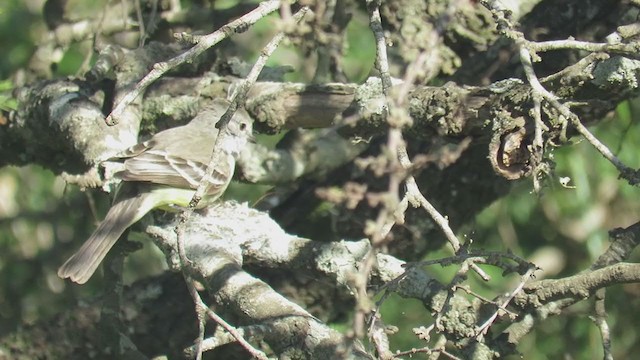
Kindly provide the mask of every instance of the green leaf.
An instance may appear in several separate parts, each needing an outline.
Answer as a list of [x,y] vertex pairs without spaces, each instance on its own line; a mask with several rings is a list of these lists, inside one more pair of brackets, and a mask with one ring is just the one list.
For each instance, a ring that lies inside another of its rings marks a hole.
[[12,90],[14,86],[13,87],[13,83],[10,80],[6,79],[4,80],[0,80],[0,92],[3,92]]

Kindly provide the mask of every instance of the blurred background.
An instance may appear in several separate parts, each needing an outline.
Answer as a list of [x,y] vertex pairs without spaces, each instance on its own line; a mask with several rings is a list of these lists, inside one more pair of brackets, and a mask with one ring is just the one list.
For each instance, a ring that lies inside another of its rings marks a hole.
[[[471,223],[458,230],[461,237],[473,239],[475,248],[498,250],[510,249],[543,268],[536,278],[559,277],[585,270],[608,246],[608,230],[618,227],[626,227],[638,221],[640,214],[640,192],[619,179],[617,171],[587,143],[575,137],[573,145],[558,148],[551,152],[556,165],[554,174],[546,179],[542,194],[535,194],[530,179],[515,183],[510,195],[492,204]],[[51,172],[35,166],[0,168],[0,336],[4,336],[23,324],[51,317],[68,308],[80,298],[91,298],[100,294],[101,284],[98,277],[84,286],[71,286],[56,277],[56,269],[89,235],[108,208],[109,196],[98,191],[80,191],[76,186],[68,186]],[[0,108],[6,110],[16,107],[10,95],[21,67],[25,67],[47,28],[42,15],[44,0],[5,0],[0,5]],[[545,321],[518,346],[527,359],[602,359],[599,331],[589,318],[593,305],[591,301],[583,301],[569,309],[569,315],[553,317]],[[611,287],[607,293],[607,305],[615,355],[623,359],[639,352],[640,284]],[[640,103],[635,100],[619,104],[617,111],[590,128],[628,166],[639,169],[640,137]],[[399,326],[400,332],[392,338],[392,350],[424,347],[410,329],[431,323],[431,319],[419,302],[391,297],[381,307],[386,324]],[[343,66],[351,82],[363,82],[373,65],[375,50],[367,19],[356,16],[349,26],[347,55]],[[126,281],[131,281],[161,271],[165,266],[162,254],[141,235],[136,236],[146,247],[131,256],[126,267]],[[316,65],[294,47],[284,45],[269,61],[269,65],[289,65],[294,71],[287,75],[287,80],[309,82]],[[251,62],[274,31],[267,18],[250,30],[235,37],[239,57]],[[91,50],[91,44],[79,43],[58,54],[60,59],[52,73],[52,77],[75,76]],[[494,277],[489,285],[471,277],[470,284],[477,292],[490,298],[512,289],[519,279],[513,276],[504,278],[497,269],[485,268]],[[265,188],[235,183],[225,196],[251,202],[260,197]],[[433,276],[444,281],[450,280],[457,268],[429,267]],[[447,256],[448,251],[430,254],[429,260]],[[235,2],[221,1],[215,4],[222,8]],[[350,325],[334,324],[340,329]]]

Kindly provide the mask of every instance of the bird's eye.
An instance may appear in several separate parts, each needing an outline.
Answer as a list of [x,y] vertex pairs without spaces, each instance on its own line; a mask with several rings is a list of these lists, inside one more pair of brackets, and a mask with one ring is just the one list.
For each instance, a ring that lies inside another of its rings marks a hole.
[[241,123],[240,126],[240,130],[243,131],[247,128],[247,124],[245,123]]

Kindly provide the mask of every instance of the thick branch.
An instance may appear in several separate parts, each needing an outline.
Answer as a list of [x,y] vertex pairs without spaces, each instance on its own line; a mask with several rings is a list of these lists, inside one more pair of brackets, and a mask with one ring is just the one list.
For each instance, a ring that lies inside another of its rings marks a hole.
[[518,296],[516,301],[517,305],[522,307],[533,306],[538,307],[552,301],[568,298],[572,298],[576,300],[581,300],[591,297],[598,289],[613,285],[640,281],[640,265],[628,263],[617,263],[612,265],[573,276],[555,280],[544,280],[525,286],[524,291],[521,296]]
[[[333,358],[340,358],[348,354],[356,358],[368,358],[359,345],[353,343],[338,332],[332,330],[304,309],[285,298],[264,282],[250,275],[242,269],[244,247],[257,245],[272,237],[288,237],[279,227],[264,214],[235,203],[224,203],[207,211],[206,217],[194,216],[187,222],[184,235],[186,255],[192,262],[188,269],[191,275],[202,282],[215,299],[223,316],[234,321],[238,325],[263,325],[271,329],[263,338],[277,354],[303,358],[318,359]],[[175,265],[179,264],[175,235],[173,231],[153,228],[153,232],[158,236],[158,243],[169,256],[170,262]],[[279,247],[279,252],[271,253],[280,257],[287,257],[293,249],[286,249],[286,243]]]

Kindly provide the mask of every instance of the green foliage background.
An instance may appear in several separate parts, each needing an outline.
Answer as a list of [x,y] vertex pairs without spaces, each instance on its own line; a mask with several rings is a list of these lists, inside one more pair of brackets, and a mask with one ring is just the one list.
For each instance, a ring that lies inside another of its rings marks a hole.
[[[518,182],[509,196],[493,204],[478,216],[475,222],[460,229],[459,235],[473,240],[475,248],[510,250],[539,264],[543,269],[538,278],[574,274],[586,268],[608,245],[607,231],[616,227],[626,227],[637,221],[640,214],[639,191],[619,179],[616,170],[587,143],[575,137],[573,145],[560,147],[550,152],[556,165],[555,171],[545,182],[546,186],[542,194],[533,194],[530,180]],[[23,324],[49,317],[67,308],[77,296],[92,296],[100,289],[100,281],[93,281],[82,287],[70,287],[55,276],[55,269],[77,245],[87,237],[108,206],[108,196],[96,192],[84,193],[73,187],[69,187],[47,170],[31,167],[0,169],[0,337]],[[523,341],[518,348],[529,360],[553,358],[600,359],[602,355],[598,330],[590,319],[592,302],[584,301],[571,308],[567,315],[548,319]],[[10,96],[10,75],[27,64],[38,40],[46,29],[36,6],[19,0],[7,0],[0,5],[0,105],[5,111],[15,105]],[[640,285],[630,284],[611,288],[607,293],[607,306],[616,358],[627,358],[640,350],[637,340],[640,315]],[[639,104],[636,100],[620,104],[615,114],[606,118],[591,130],[627,164],[634,168],[640,167],[640,127],[637,120]],[[382,304],[383,319],[387,324],[399,326],[400,332],[392,337],[393,349],[405,350],[425,346],[410,330],[414,327],[430,325],[431,317],[417,301],[393,297]],[[372,69],[375,49],[366,18],[356,16],[348,28],[348,45],[344,65],[351,82],[362,82]],[[288,76],[290,81],[310,81],[315,66],[291,46],[283,46],[270,61],[270,65],[291,65],[295,71]],[[273,30],[268,19],[236,39],[246,60],[254,58]],[[135,254],[127,266],[129,279],[163,269],[162,258],[152,246],[146,246],[144,251]],[[470,282],[473,289],[484,296],[491,297],[512,289],[518,280],[512,277],[503,279],[499,271],[488,269],[494,279],[488,284],[472,278]],[[76,47],[71,47],[54,73],[60,76],[74,74],[85,55]],[[249,201],[259,195],[259,190],[243,185],[230,190],[230,194]],[[447,281],[454,275],[455,268],[430,267],[429,271],[437,278]],[[571,177],[570,188],[560,185],[559,177]],[[429,255],[431,259],[447,256],[449,252],[445,250]],[[348,324],[335,324],[340,329]]]

